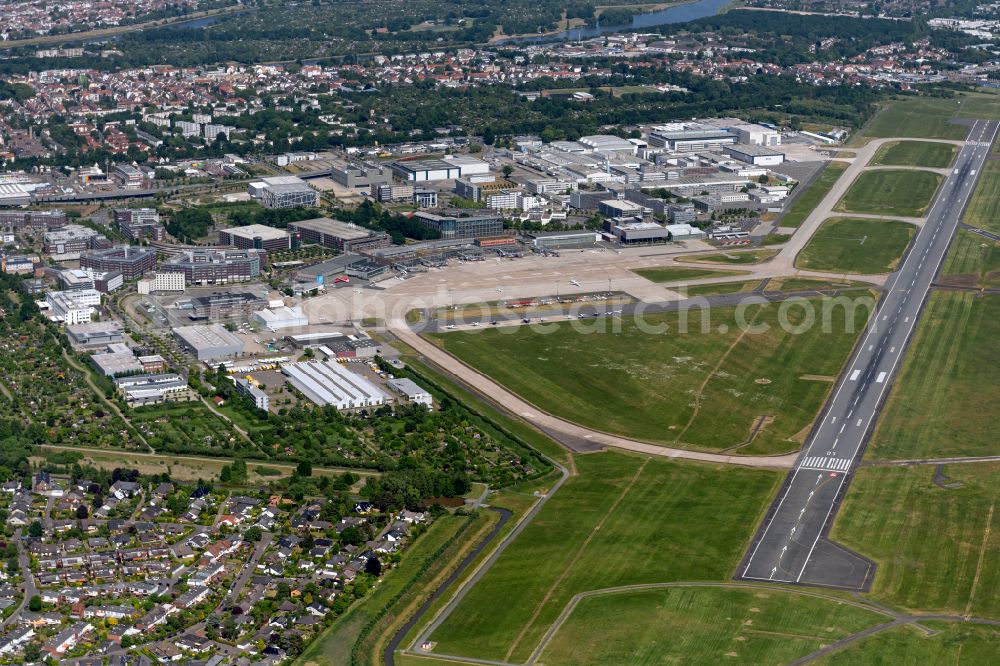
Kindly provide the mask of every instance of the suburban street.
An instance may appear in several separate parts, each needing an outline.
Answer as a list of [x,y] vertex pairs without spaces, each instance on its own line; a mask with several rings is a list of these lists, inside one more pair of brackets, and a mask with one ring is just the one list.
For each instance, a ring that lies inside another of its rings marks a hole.
[[943,182],[923,228],[918,233],[899,271],[890,277],[880,303],[811,436],[751,546],[737,578],[818,585],[850,589],[868,589],[875,569],[874,563],[828,540],[826,535],[851,478],[916,325],[931,284],[944,257],[990,151],[1000,123],[996,121],[975,121],[948,177]]

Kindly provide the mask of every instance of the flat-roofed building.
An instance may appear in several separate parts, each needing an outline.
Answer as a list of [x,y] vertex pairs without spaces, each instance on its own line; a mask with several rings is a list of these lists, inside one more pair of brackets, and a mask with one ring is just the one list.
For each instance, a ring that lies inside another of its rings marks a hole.
[[244,344],[242,340],[219,324],[177,327],[173,330],[174,334],[182,344],[195,354],[196,358],[201,361],[209,361],[239,355],[244,350]]
[[284,366],[282,370],[294,387],[316,404],[322,406],[331,405],[338,409],[349,409],[380,406],[387,401],[388,396],[371,381],[358,374],[351,372],[337,361],[295,363]]
[[334,182],[346,188],[353,189],[368,189],[372,192],[376,191],[380,186],[387,186],[393,184],[392,170],[379,164],[362,163],[364,164],[349,164],[335,165],[331,167],[330,176]]
[[723,149],[724,153],[744,163],[759,166],[776,166],[782,164],[785,159],[785,154],[778,150],[764,145],[746,144],[736,144],[738,145],[728,146]]
[[115,378],[116,389],[129,407],[168,402],[178,402],[196,399],[197,395],[189,386],[187,381],[179,375],[172,373],[160,374],[133,375]]
[[250,317],[251,321],[271,331],[278,331],[289,328],[302,328],[309,325],[308,317],[304,313],[301,307],[279,307],[277,308],[267,308],[253,313]]
[[105,346],[111,344],[123,342],[124,338],[124,329],[118,322],[112,321],[104,322],[90,322],[73,324],[66,327],[66,331],[71,343],[82,347]]
[[594,246],[600,238],[600,234],[590,230],[564,230],[566,231],[543,232],[525,232],[524,237],[530,241],[535,248],[541,249],[556,250],[562,248],[578,248]]
[[288,231],[260,224],[253,224],[248,226],[237,227],[221,230],[219,234],[220,242],[226,245],[231,245],[240,249],[263,249],[269,252],[287,250],[293,247],[293,237]]
[[134,242],[145,240],[162,241],[165,236],[165,230],[160,221],[159,214],[156,209],[148,208],[138,209],[115,209],[113,213],[115,222],[121,233]]
[[706,150],[720,150],[724,146],[735,144],[738,136],[725,130],[705,129],[684,129],[673,131],[651,131],[648,138],[650,147],[660,148],[664,147],[675,152],[692,152]]
[[467,239],[497,237],[503,235],[503,223],[501,217],[494,213],[469,213],[465,211],[437,214],[420,211],[415,213],[413,219],[423,225],[440,233],[442,239]]
[[256,408],[266,412],[269,407],[269,395],[265,392],[245,378],[239,377],[234,377],[233,380],[239,393],[248,397],[254,402]]
[[296,176],[278,176],[265,178],[249,184],[249,193],[265,207],[273,209],[278,209],[300,207],[313,207],[318,205],[318,192],[310,187],[306,182]]
[[185,301],[178,301],[174,306],[189,318],[195,320],[245,319],[252,313],[268,306],[267,300],[251,292],[239,292],[237,293],[221,293],[195,297]]
[[266,260],[266,251],[261,249],[234,250],[222,248],[188,249],[163,263],[160,268],[162,272],[183,274],[186,284],[224,284],[250,280],[258,277]]
[[55,229],[66,225],[67,219],[65,212],[61,210],[42,211],[2,210],[0,214],[0,228],[13,230],[32,229],[36,230],[47,229]]
[[123,343],[114,343],[109,345],[106,352],[93,354],[89,359],[91,363],[99,372],[108,377],[114,377],[126,374],[135,374],[143,372],[143,366],[135,356],[131,349]]
[[139,294],[144,295],[159,292],[183,292],[185,289],[185,277],[183,273],[171,273],[157,272],[151,277],[140,279],[137,283],[137,290]]
[[155,248],[128,246],[119,246],[109,249],[85,251],[80,254],[80,268],[101,272],[116,271],[121,272],[124,280],[135,280],[156,267],[157,255]]
[[299,233],[302,243],[312,243],[335,249],[341,252],[369,252],[390,245],[390,239],[387,233],[373,231],[364,227],[349,223],[324,217],[289,223],[289,228],[292,232]]
[[43,235],[43,251],[55,259],[65,260],[78,258],[82,252],[92,248],[94,239],[98,237],[105,238],[102,234],[92,229],[79,225],[68,225],[63,228],[47,232]]
[[670,238],[669,231],[664,227],[658,224],[646,222],[622,224],[613,227],[613,232],[621,244],[634,244],[664,242]]
[[438,159],[421,159],[417,160],[398,161],[391,164],[391,168],[404,181],[424,182],[459,178],[463,175],[461,165]]
[[431,394],[410,379],[405,377],[388,380],[387,384],[391,389],[407,398],[410,402],[427,406],[429,409],[433,404],[433,399]]

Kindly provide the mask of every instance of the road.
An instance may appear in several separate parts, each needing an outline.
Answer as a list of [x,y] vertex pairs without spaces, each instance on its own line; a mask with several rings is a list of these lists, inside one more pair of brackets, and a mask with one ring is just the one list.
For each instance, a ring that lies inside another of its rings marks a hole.
[[950,173],[941,186],[923,228],[918,233],[898,272],[891,276],[882,299],[813,432],[755,538],[737,575],[739,579],[808,584],[860,590],[869,588],[875,567],[874,563],[828,540],[826,535],[863,452],[868,437],[909,342],[936,273],[943,260],[997,134],[999,121],[975,121]]
[[38,594],[33,574],[30,567],[30,557],[24,545],[21,528],[17,528],[12,537],[17,546],[18,554],[18,563],[22,578],[21,584],[22,592],[22,598],[16,609],[0,624],[0,628],[5,629],[13,625],[19,620],[21,613],[28,605],[32,597]]

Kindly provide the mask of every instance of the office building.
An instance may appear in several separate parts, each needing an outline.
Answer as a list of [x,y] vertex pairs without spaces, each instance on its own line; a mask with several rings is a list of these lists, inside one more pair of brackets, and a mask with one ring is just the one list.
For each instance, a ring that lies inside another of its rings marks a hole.
[[182,272],[174,273],[157,272],[152,277],[142,278],[137,283],[137,290],[139,294],[146,295],[157,292],[183,292],[185,289],[185,277]]
[[0,269],[3,273],[8,274],[24,275],[33,273],[36,265],[40,264],[40,258],[36,255],[12,255],[4,254],[0,256]]
[[207,361],[238,356],[244,350],[244,344],[242,340],[219,324],[211,324],[209,325],[194,325],[175,328],[173,331],[179,342],[194,354],[199,361]]
[[62,228],[44,233],[43,238],[43,251],[54,259],[59,260],[69,260],[79,258],[82,252],[103,244],[107,242],[107,238],[95,230],[79,225],[68,225]]
[[163,241],[166,232],[160,222],[159,213],[154,209],[143,208],[139,209],[114,209],[114,220],[121,233],[132,241],[137,243],[144,240]]
[[214,294],[192,298],[187,301],[177,301],[176,308],[192,320],[211,320],[234,319],[245,320],[252,313],[268,306],[268,301],[250,292],[226,293]]
[[302,243],[312,243],[335,249],[341,252],[368,252],[388,246],[391,242],[387,233],[374,231],[354,224],[328,218],[318,218],[296,222],[289,223],[289,230],[294,233],[298,233]]
[[190,388],[187,381],[179,375],[172,373],[162,374],[134,375],[116,378],[114,381],[118,392],[129,407],[168,402],[177,402],[193,400],[197,398],[197,394]]
[[777,146],[781,144],[781,138],[780,133],[775,130],[759,125],[743,125],[735,128],[736,135],[740,144],[744,144],[769,147]]
[[313,207],[318,205],[318,193],[300,178],[293,176],[278,176],[265,178],[249,184],[249,192],[252,198],[258,201],[267,208],[278,209],[300,207]]
[[126,164],[119,164],[113,168],[112,176],[124,190],[137,190],[142,189],[145,179],[143,172],[136,167]]
[[266,251],[258,249],[234,250],[215,248],[186,250],[163,263],[160,268],[161,272],[183,274],[186,284],[224,284],[250,280],[258,277],[266,260]]
[[[240,249],[261,249],[273,252],[291,249],[297,242],[293,244],[293,236],[285,230],[258,224],[220,230],[219,234],[220,242],[225,245],[231,245]],[[294,240],[297,240],[297,233]]]
[[267,411],[269,407],[269,396],[257,386],[246,379],[241,377],[233,377],[232,379],[236,386],[237,392],[250,398],[254,403],[255,407],[263,411]]
[[421,211],[415,213],[413,219],[417,222],[440,233],[442,239],[468,239],[494,237],[503,235],[503,224],[499,215],[492,213],[470,213],[466,211],[447,212],[443,214],[435,214]]
[[34,230],[55,229],[66,225],[67,218],[64,212],[60,210],[44,211],[2,210],[0,214],[0,228],[11,230],[33,229]]
[[58,271],[57,278],[61,288],[66,291],[71,291],[89,289],[94,289],[94,282],[91,274],[84,270],[80,269],[67,269]]
[[412,201],[415,190],[414,186],[410,184],[390,184],[386,185],[380,185],[375,192],[378,201],[384,203],[403,202]]
[[44,301],[48,306],[48,319],[68,325],[80,324],[91,321],[96,312],[95,306],[99,305],[101,301],[101,293],[93,289],[87,289],[73,292],[63,291],[50,292]]
[[129,281],[137,279],[147,272],[156,268],[157,254],[154,248],[127,246],[118,246],[110,249],[88,251],[80,253],[80,266],[84,269],[102,272],[116,271],[121,272],[124,280]]
[[353,164],[335,165],[331,168],[330,176],[333,181],[343,187],[351,189],[367,189],[373,193],[383,186],[391,186],[393,179],[391,170],[387,167],[375,164],[363,163],[365,164]]

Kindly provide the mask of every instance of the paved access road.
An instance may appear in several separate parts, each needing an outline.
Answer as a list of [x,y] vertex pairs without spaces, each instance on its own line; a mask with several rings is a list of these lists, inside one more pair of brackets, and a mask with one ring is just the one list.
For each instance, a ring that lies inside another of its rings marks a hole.
[[946,253],[994,141],[1000,121],[975,121],[950,173],[943,182],[926,221],[898,272],[889,279],[881,302],[813,432],[753,543],[737,575],[743,579],[809,584],[854,589],[867,589],[874,573],[874,563],[826,539],[826,534],[853,472],[862,455],[866,441],[918,319],[932,281]]

